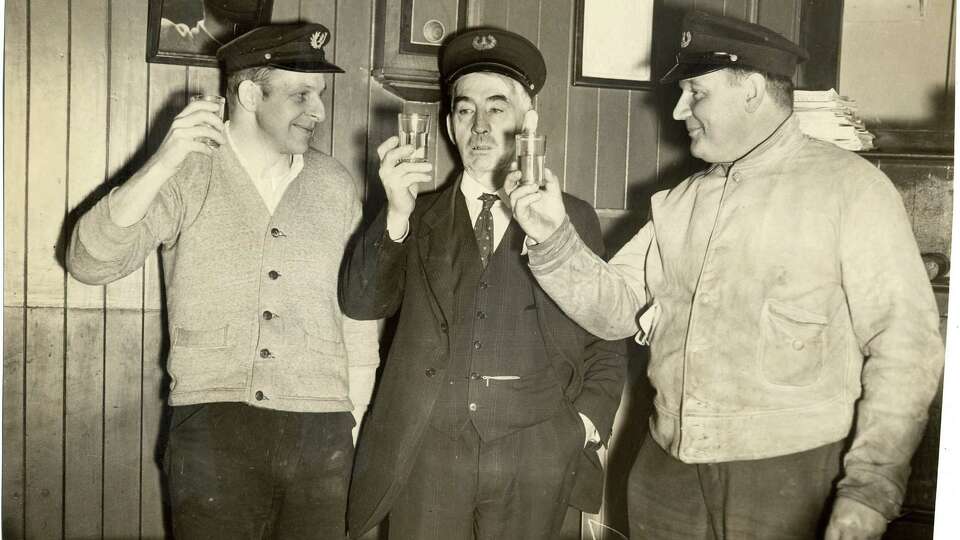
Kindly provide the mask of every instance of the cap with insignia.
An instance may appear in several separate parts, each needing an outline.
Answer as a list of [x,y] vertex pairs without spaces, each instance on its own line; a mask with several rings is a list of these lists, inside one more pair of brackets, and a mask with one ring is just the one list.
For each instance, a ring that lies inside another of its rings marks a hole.
[[660,79],[661,84],[694,77],[725,68],[743,68],[752,69],[790,78],[794,75],[797,64],[806,60],[809,56],[805,50],[788,39],[765,27],[730,17],[715,15],[699,11],[691,11],[684,16],[681,30],[680,49],[676,57],[676,65]]
[[323,25],[315,23],[271,24],[256,28],[236,38],[219,48],[217,52],[217,59],[222,62],[227,73],[251,67],[268,66],[288,70],[302,72],[343,73],[342,69],[326,60],[324,49],[330,38],[330,32]]
[[466,30],[456,35],[445,44],[440,53],[439,68],[443,83],[450,84],[461,76],[476,72],[491,72],[501,74],[517,80],[526,88],[531,96],[535,95],[543,86],[546,76],[546,66],[542,55],[535,45],[521,35],[497,28],[483,27]]

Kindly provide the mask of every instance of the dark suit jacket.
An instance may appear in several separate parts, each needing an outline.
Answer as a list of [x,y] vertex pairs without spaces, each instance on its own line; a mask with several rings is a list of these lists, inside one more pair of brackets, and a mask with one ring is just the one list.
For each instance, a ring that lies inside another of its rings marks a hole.
[[[385,232],[385,210],[357,238],[346,254],[340,281],[340,300],[344,313],[354,319],[374,319],[390,317],[400,308],[396,331],[370,411],[362,429],[355,460],[348,512],[350,536],[358,537],[384,519],[409,474],[443,381],[450,356],[448,317],[453,317],[454,297],[451,269],[462,248],[453,240],[454,204],[460,195],[459,180],[439,191],[421,196],[411,217],[409,234],[402,244],[391,241]],[[576,409],[591,419],[605,441],[609,438],[625,375],[623,342],[605,342],[589,334],[566,317],[538,286],[534,290],[541,333],[562,355],[555,361],[566,363],[574,374],[563,390]],[[589,448],[583,452],[570,504],[589,512],[598,511],[602,497],[603,471],[595,451]],[[571,221],[587,245],[602,255],[602,242],[598,218],[588,203],[564,194],[564,202]]]

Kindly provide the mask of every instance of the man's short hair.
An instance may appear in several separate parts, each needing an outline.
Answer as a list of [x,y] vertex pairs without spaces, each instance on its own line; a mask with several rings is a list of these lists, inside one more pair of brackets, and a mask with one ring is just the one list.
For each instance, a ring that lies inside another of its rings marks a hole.
[[227,77],[227,95],[228,103],[233,104],[238,103],[238,92],[240,84],[245,80],[249,80],[261,86],[264,96],[269,95],[271,90],[270,81],[272,74],[277,68],[266,66],[259,66],[237,70],[231,73]]
[[731,74],[731,78],[739,83],[752,74],[759,74],[765,78],[766,82],[766,93],[771,96],[776,104],[781,108],[789,111],[793,111],[793,97],[794,85],[792,79],[783,75],[773,74],[764,71],[747,68],[726,68]]
[[452,110],[456,93],[457,87],[463,79],[475,74],[485,74],[499,77],[507,81],[516,99],[515,103],[521,112],[525,112],[533,108],[532,98],[527,89],[518,81],[511,77],[497,73],[479,71],[481,72],[474,72],[463,75],[454,80],[449,89],[449,103]]

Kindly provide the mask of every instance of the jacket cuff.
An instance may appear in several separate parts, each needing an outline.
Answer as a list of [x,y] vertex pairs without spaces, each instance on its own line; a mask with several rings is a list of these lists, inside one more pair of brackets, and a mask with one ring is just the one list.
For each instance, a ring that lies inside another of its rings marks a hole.
[[885,477],[870,471],[859,469],[848,469],[845,476],[838,485],[837,496],[853,499],[875,510],[884,516],[889,522],[900,515],[902,500],[904,495],[903,491],[896,483]]
[[574,253],[579,237],[574,227],[567,216],[557,230],[549,237],[542,242],[534,245],[528,246],[529,266],[534,275],[543,275],[551,272],[564,263]]

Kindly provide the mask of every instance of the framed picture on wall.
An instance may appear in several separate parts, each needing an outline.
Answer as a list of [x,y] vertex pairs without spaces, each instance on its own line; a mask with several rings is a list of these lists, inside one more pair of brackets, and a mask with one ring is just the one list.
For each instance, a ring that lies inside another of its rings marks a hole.
[[575,0],[574,67],[573,85],[578,86],[588,86],[633,89],[647,89],[653,87],[652,73],[653,24],[654,0],[605,0],[601,1]]
[[205,66],[217,66],[216,51],[221,45],[254,28],[269,23],[274,0],[149,0],[146,58],[147,62]]

